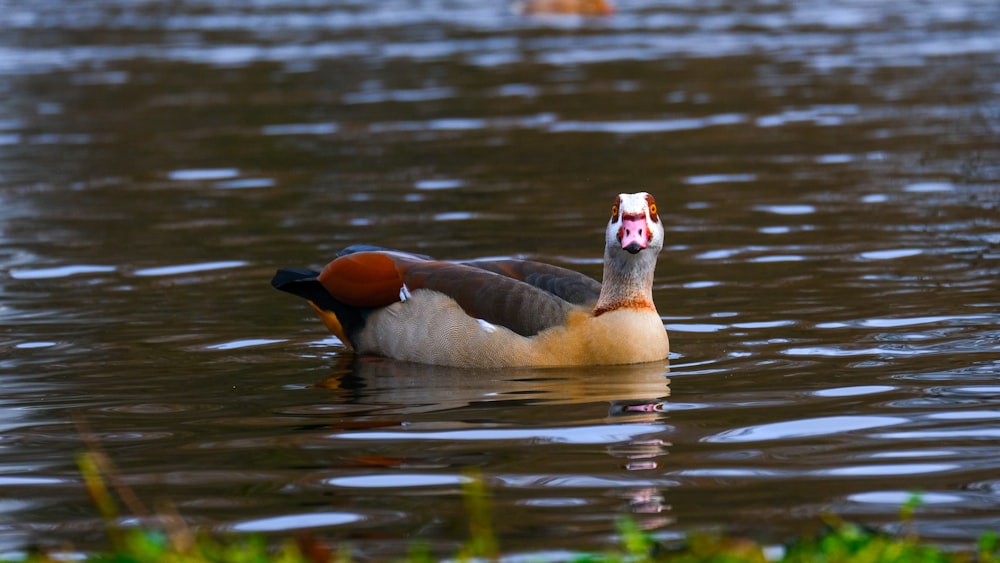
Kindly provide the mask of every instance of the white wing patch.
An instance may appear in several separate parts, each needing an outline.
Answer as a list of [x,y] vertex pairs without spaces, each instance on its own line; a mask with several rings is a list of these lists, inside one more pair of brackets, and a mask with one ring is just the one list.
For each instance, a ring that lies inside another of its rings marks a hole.
[[480,326],[484,331],[488,333],[492,333],[496,331],[497,327],[489,322],[482,319],[476,319]]
[[399,294],[399,298],[401,302],[404,302],[412,297],[411,293],[407,286],[403,284],[400,289]]

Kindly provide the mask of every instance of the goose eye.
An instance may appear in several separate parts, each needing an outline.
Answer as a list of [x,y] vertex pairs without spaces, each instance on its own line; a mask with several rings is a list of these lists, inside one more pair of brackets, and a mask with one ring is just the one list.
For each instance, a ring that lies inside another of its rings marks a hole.
[[649,213],[651,220],[658,222],[657,209],[656,204],[654,199],[651,194],[646,194],[646,202],[648,207]]
[[619,208],[617,204],[616,204],[612,206],[611,215],[611,217],[613,221],[617,221],[619,213]]

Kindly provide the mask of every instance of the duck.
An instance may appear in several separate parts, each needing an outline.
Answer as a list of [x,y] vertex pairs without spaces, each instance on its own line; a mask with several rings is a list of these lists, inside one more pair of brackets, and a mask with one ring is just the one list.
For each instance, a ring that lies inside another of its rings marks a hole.
[[515,14],[531,16],[544,15],[578,15],[591,17],[598,16],[608,16],[615,13],[615,6],[608,0],[518,0],[512,4],[511,9]]
[[305,299],[327,327],[348,349],[360,355],[382,356],[400,361],[465,368],[547,367],[628,364],[662,361],[670,355],[668,334],[654,304],[652,292],[656,262],[664,242],[664,231],[653,195],[643,192],[619,194],[614,200],[606,230],[602,283],[577,271],[541,262],[509,258],[443,262],[425,255],[358,243],[342,250],[320,271],[298,268],[278,269],[271,282],[273,287]]

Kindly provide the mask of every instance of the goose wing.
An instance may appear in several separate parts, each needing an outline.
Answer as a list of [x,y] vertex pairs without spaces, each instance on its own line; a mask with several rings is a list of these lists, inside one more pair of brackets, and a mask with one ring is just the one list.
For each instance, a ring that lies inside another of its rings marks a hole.
[[563,324],[569,311],[579,304],[591,300],[594,284],[599,292],[600,284],[582,275],[557,267],[525,261],[508,260],[459,263],[436,261],[421,255],[365,247],[356,251],[342,253],[324,269],[317,279],[334,299],[352,307],[370,309],[387,306],[404,299],[416,289],[429,289],[446,295],[455,300],[468,315],[509,329],[524,336],[531,336],[548,328]]

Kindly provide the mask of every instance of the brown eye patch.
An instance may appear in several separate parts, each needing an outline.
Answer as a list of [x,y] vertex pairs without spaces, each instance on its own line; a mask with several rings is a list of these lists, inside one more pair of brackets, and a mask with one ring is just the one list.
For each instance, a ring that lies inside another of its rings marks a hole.
[[645,197],[647,202],[651,220],[655,222],[658,222],[657,206],[656,205],[655,200],[652,195],[647,194]]
[[618,197],[612,207],[611,214],[611,222],[618,222],[620,207],[621,199],[622,198]]

